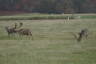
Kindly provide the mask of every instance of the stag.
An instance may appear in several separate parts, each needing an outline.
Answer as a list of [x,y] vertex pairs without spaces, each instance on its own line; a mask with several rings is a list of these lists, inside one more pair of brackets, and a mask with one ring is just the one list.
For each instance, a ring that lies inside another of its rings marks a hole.
[[[23,23],[20,23],[19,28],[15,29],[16,32],[20,35],[32,36],[32,34],[31,30],[26,28],[21,28],[23,25]],[[34,37],[32,37],[32,38],[33,38]]]
[[12,34],[16,33],[18,31],[15,30],[17,26],[17,24],[16,22],[14,27],[12,27],[6,26],[5,29],[10,37],[11,33]]
[[[12,34],[16,34],[14,33],[21,35],[32,36],[32,34],[31,30],[30,29],[22,28],[21,28],[23,25],[22,21],[20,24],[19,22],[19,27],[16,22],[14,26],[15,27],[11,27],[7,26],[5,28],[9,36]],[[17,28],[17,26],[18,26],[18,27]],[[32,38],[33,38],[34,37],[32,37]]]
[[32,34],[30,30],[31,29],[26,29],[22,28],[22,29],[17,30],[18,34],[23,35],[32,36]]

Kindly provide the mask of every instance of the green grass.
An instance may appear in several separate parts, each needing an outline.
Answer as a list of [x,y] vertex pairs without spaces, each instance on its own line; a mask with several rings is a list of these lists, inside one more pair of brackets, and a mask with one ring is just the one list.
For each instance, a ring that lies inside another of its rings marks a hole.
[[[96,64],[96,20],[94,19],[80,19],[76,20],[43,20],[15,20],[13,21],[11,20],[7,22],[8,21],[0,21],[0,64]],[[4,28],[4,27],[8,25],[12,25],[16,22],[23,22],[24,24],[24,28],[28,28],[32,30],[32,35],[33,33],[34,40],[30,40],[25,36],[21,39],[22,38],[16,35],[9,38],[6,32]],[[84,39],[80,42],[77,42],[72,33],[76,33],[77,34],[82,28],[88,28],[89,30],[89,34],[88,39],[82,38]]]
[[[46,19],[67,19],[68,17],[68,16],[63,15],[59,14],[22,14],[20,15],[7,16],[0,16],[0,20],[33,20]],[[73,17],[69,16],[71,18]]]
[[34,20],[47,19],[69,19],[67,18],[72,19],[96,19],[96,14],[45,14],[33,13],[27,14],[29,13],[25,14],[20,14],[16,15],[4,16],[0,16],[0,21],[5,20]]

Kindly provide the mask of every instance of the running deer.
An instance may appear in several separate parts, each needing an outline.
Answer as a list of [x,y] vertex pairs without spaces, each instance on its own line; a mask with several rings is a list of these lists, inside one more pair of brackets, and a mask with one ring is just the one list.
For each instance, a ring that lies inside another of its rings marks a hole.
[[78,42],[80,42],[84,36],[85,38],[86,36],[86,40],[88,36],[88,29],[82,29],[78,34],[74,33],[70,33],[75,37],[75,40],[76,38]]
[[79,36],[77,40],[80,41],[81,41],[83,37],[86,37],[87,39],[88,35],[88,29],[83,29],[79,32],[81,33],[78,33]]

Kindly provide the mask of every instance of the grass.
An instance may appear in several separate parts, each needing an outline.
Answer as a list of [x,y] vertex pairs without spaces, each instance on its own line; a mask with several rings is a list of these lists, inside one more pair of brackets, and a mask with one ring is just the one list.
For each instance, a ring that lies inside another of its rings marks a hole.
[[96,15],[94,14],[43,14],[35,13],[31,13],[29,14],[20,14],[16,15],[4,16],[0,16],[0,21],[5,20],[35,20],[48,19],[69,19],[67,18],[72,19],[96,19]]
[[[68,16],[63,15],[59,14],[21,14],[23,15],[19,15],[7,16],[0,16],[0,20],[33,20],[46,19],[67,19]],[[71,19],[71,16],[70,17]]]
[[[94,19],[77,19],[75,20],[20,20],[0,21],[0,64],[96,64],[96,20]],[[22,40],[17,36],[11,36],[10,38],[8,37],[6,32],[4,28],[4,27],[8,25],[12,25],[16,22],[23,22],[24,24],[24,28],[30,28],[32,31],[32,35],[33,33],[34,40],[30,40],[26,38],[26,36],[22,38]],[[73,35],[70,33],[75,33],[77,34],[82,28],[88,28],[89,30],[89,34],[88,39],[82,38],[84,39],[80,42],[77,42]]]

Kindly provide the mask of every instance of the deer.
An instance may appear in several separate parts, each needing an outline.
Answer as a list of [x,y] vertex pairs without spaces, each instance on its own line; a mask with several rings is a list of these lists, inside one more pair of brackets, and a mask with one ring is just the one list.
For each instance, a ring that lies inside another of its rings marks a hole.
[[[15,23],[14,27],[6,26],[5,28],[8,34],[9,37],[11,34],[17,34],[21,35],[32,36],[32,34],[31,30],[30,29],[22,28],[20,28],[24,25],[22,24],[24,23],[20,22],[18,27],[17,23]],[[33,38],[34,37],[32,37],[32,38]]]
[[23,25],[23,23],[19,23],[19,27],[15,29],[16,33],[18,33],[20,35],[32,36],[32,40],[33,38],[32,33],[30,29],[26,28],[21,28]]
[[87,40],[88,36],[88,29],[83,29],[77,34],[71,33],[77,40],[79,43],[81,41],[84,36]]
[[6,26],[5,29],[8,34],[9,37],[11,34],[14,34],[18,32],[15,30],[17,26],[17,24],[16,22],[14,27]]
[[87,40],[88,34],[88,29],[83,29],[78,33],[79,37],[78,36],[77,41],[81,41],[83,37],[86,37]]

